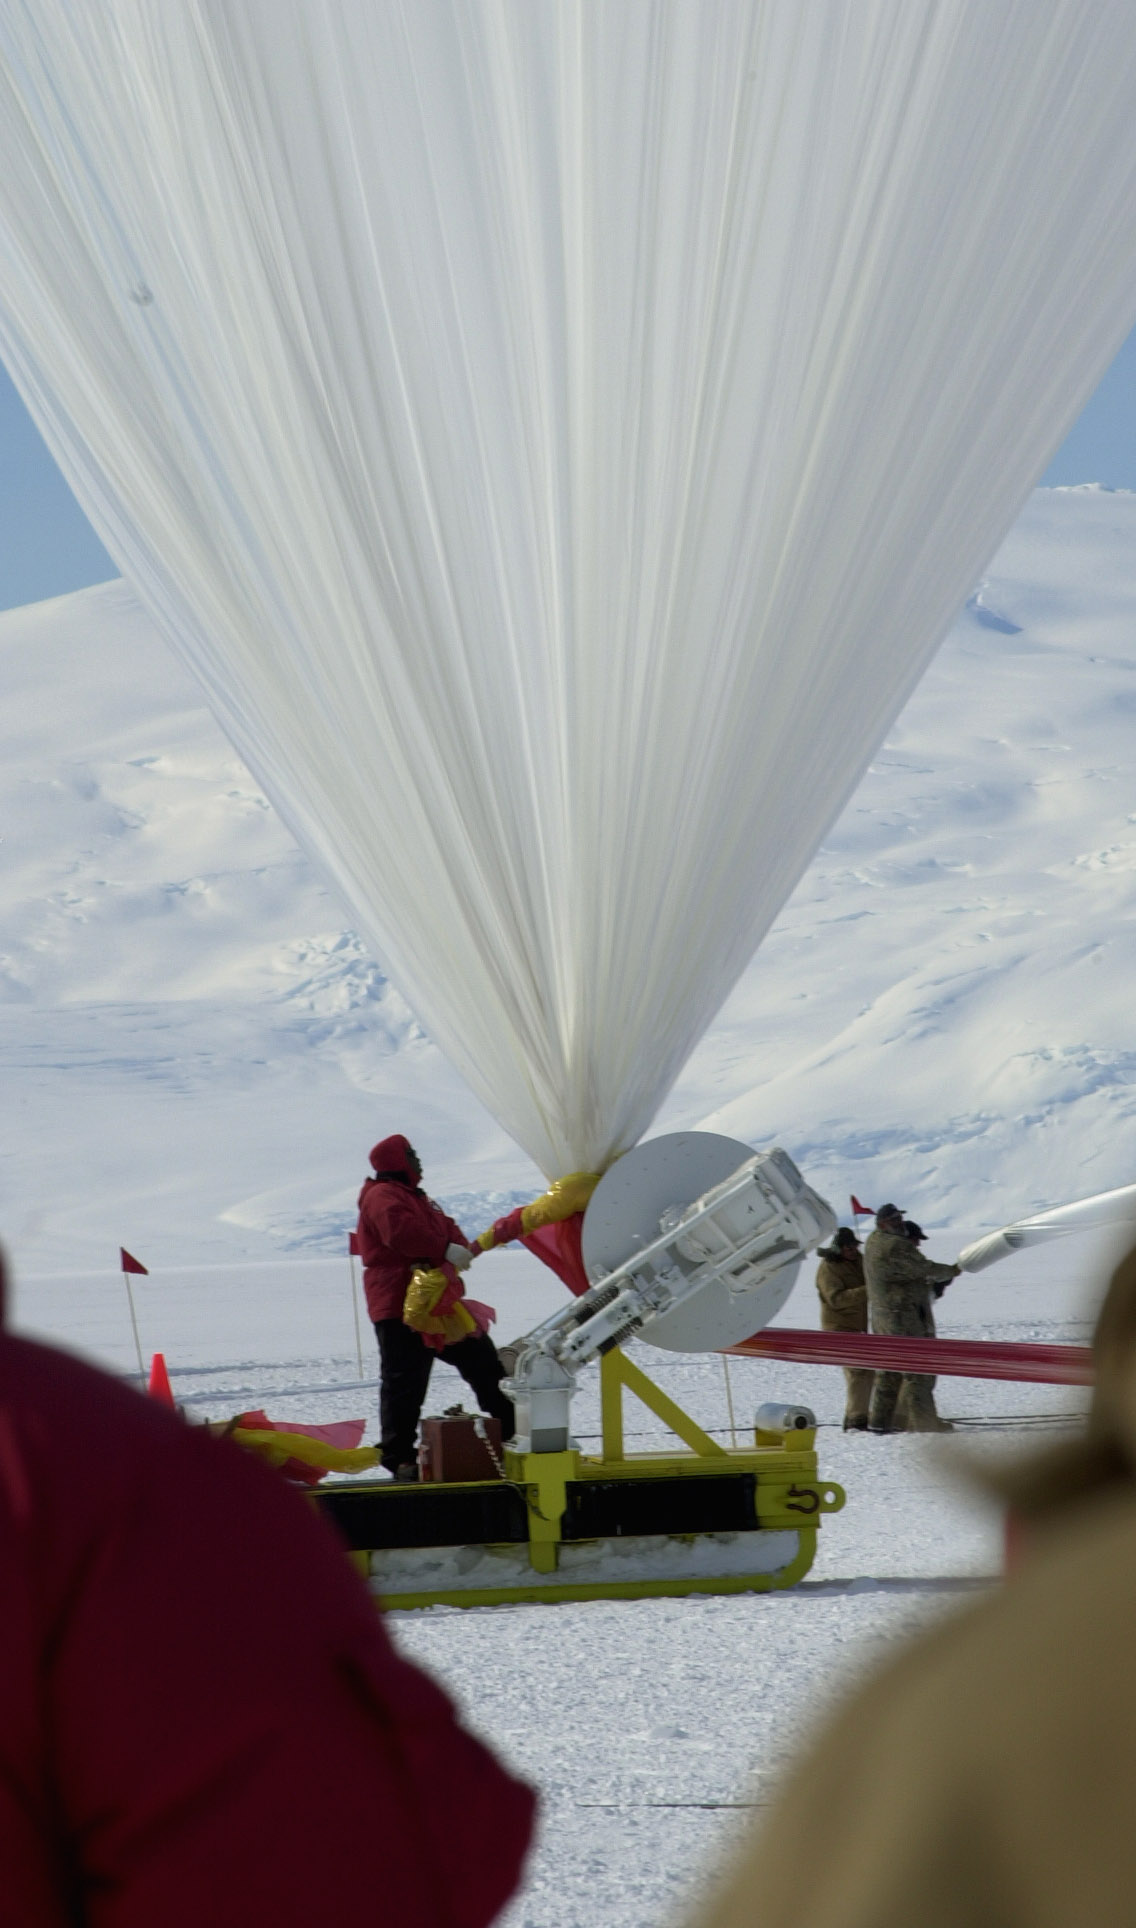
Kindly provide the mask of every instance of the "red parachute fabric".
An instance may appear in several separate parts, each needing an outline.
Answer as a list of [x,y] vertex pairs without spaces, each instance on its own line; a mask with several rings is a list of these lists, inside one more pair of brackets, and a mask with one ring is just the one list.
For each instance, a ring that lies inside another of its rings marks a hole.
[[[241,1413],[237,1425],[252,1430],[289,1432],[318,1440],[337,1449],[351,1450],[359,1446],[367,1423],[362,1419],[312,1424],[273,1421],[262,1409]],[[278,1469],[286,1479],[294,1483],[317,1485],[325,1475],[324,1470],[290,1458]]]
[[524,1235],[523,1216],[524,1207],[518,1206],[494,1222],[492,1229],[494,1242],[494,1247],[522,1239]]
[[797,1363],[824,1364],[898,1372],[1055,1384],[1090,1385],[1094,1377],[1093,1355],[1090,1347],[1022,1342],[962,1340],[771,1327],[725,1350],[736,1356],[786,1359]]
[[589,1290],[589,1282],[584,1268],[581,1251],[582,1212],[526,1233],[524,1229],[524,1212],[526,1207],[516,1207],[493,1223],[493,1249],[518,1240],[553,1271],[576,1297]]
[[540,1228],[522,1237],[520,1242],[552,1269],[574,1295],[581,1296],[590,1288],[582,1257],[581,1240],[583,1213],[578,1213],[562,1221]]

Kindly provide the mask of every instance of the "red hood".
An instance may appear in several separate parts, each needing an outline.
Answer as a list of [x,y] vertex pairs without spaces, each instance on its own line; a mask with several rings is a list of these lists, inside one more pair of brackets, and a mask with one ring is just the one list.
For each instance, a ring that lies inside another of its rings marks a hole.
[[411,1162],[411,1144],[403,1134],[395,1134],[377,1143],[370,1152],[370,1163],[375,1173],[398,1173],[412,1183],[418,1183],[413,1174]]

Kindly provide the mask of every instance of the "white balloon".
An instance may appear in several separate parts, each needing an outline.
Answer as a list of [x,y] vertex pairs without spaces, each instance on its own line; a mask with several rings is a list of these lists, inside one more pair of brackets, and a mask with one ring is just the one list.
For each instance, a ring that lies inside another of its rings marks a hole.
[[964,1272],[976,1272],[1017,1251],[1078,1232],[1136,1224],[1136,1185],[1131,1185],[1066,1204],[1020,1220],[981,1237],[960,1252],[957,1262]]
[[636,1140],[814,852],[1034,480],[1136,317],[1136,8],[1116,0],[301,0],[0,0],[0,349],[96,528],[205,690],[220,721],[434,1037],[546,1174],[600,1168]]

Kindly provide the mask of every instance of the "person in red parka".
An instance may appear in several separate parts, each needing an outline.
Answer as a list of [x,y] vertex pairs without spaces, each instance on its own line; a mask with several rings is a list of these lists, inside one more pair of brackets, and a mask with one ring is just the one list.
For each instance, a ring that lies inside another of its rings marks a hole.
[[481,1332],[436,1351],[428,1346],[420,1333],[403,1323],[404,1300],[413,1273],[418,1267],[433,1268],[447,1260],[463,1271],[476,1254],[462,1231],[421,1188],[422,1167],[406,1136],[396,1134],[377,1143],[369,1154],[373,1173],[360,1190],[357,1242],[362,1264],[368,1314],[374,1326],[380,1353],[380,1441],[382,1464],[398,1479],[416,1479],[415,1445],[418,1426],[435,1356],[457,1369],[470,1387],[483,1412],[500,1420],[503,1440],[513,1437],[514,1408],[499,1386],[505,1371],[491,1339]]
[[0,1920],[24,1928],[305,1928],[327,1922],[363,1928],[487,1928],[516,1887],[531,1828],[534,1799],[457,1721],[449,1700],[428,1677],[393,1651],[375,1606],[329,1525],[274,1471],[77,1359],[0,1331]]

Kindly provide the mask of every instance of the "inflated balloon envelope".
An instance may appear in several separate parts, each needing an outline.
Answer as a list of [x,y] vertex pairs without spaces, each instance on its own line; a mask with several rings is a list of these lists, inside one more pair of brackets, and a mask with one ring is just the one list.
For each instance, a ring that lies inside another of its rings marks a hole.
[[98,0],[0,0],[0,346],[13,376],[93,523],[303,847],[334,882],[355,924],[440,1045],[546,1175],[601,1171],[638,1139],[837,814],[1029,489],[1136,318],[1136,8],[1124,0],[622,0]]

